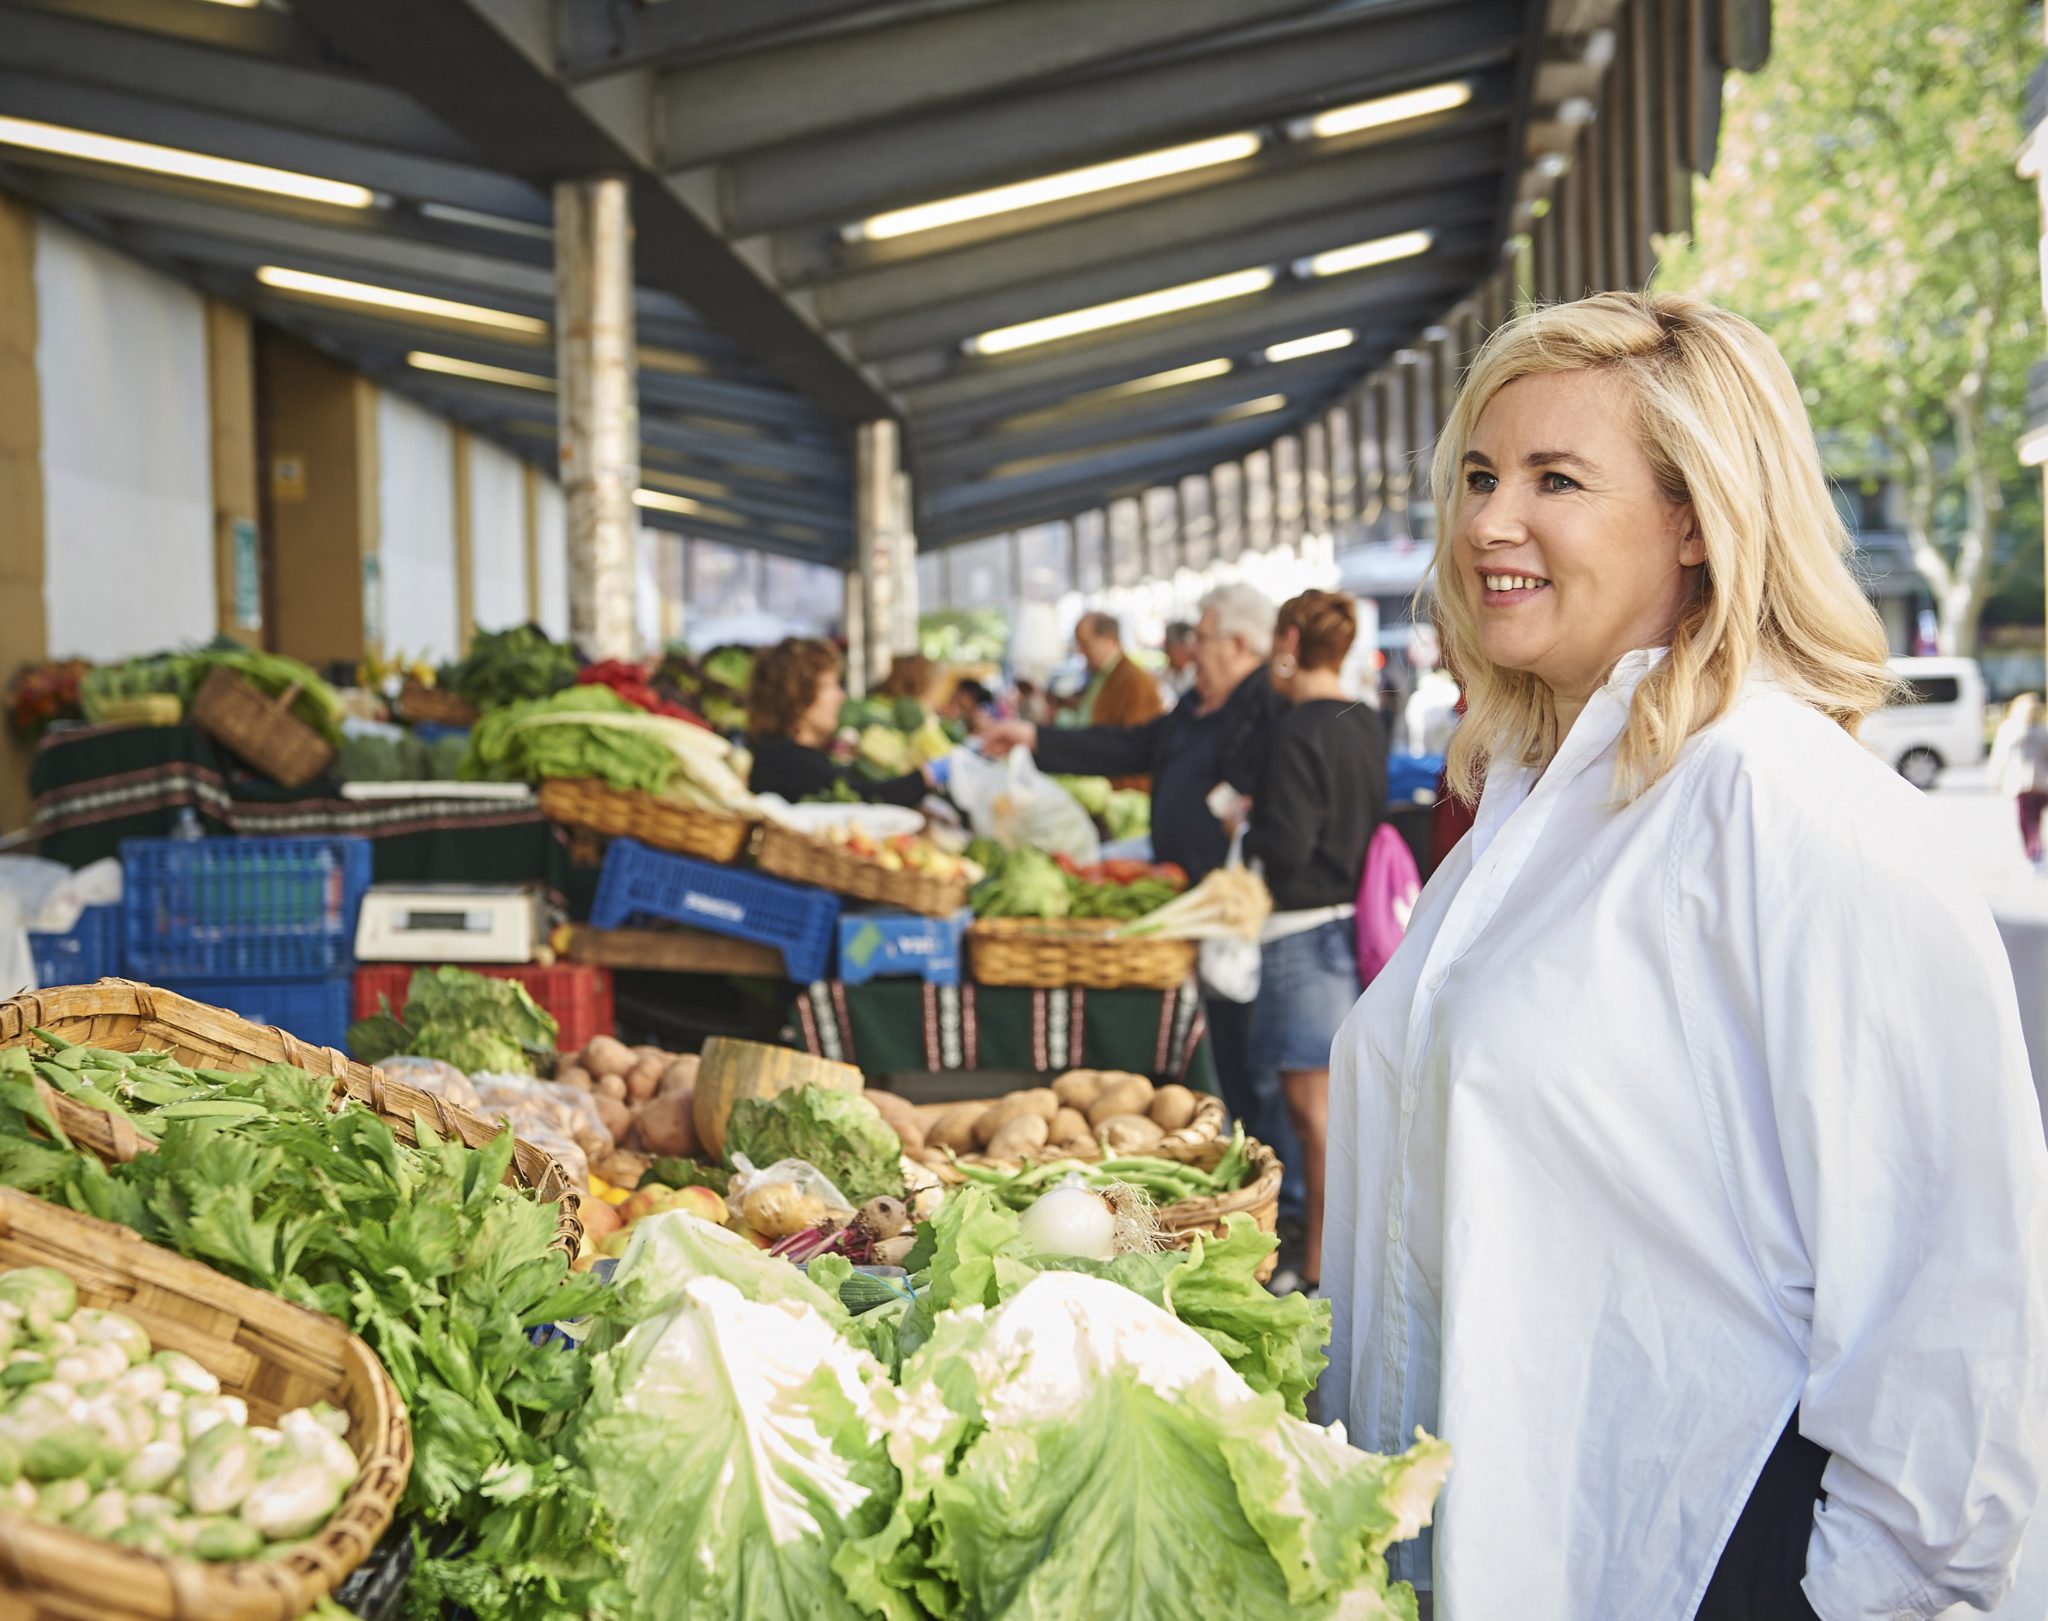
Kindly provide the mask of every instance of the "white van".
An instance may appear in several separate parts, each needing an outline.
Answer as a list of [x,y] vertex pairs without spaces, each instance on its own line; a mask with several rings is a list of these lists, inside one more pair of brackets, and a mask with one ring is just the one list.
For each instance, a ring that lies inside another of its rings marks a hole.
[[1900,701],[1871,715],[1862,725],[1861,740],[1918,788],[1930,788],[1942,770],[1979,763],[1985,750],[1986,685],[1976,660],[1967,658],[1930,657],[1895,657],[1888,664],[1902,688]]

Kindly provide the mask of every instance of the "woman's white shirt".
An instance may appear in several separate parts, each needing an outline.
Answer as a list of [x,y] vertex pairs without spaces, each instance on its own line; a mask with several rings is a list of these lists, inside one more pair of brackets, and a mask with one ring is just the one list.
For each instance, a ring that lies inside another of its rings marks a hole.
[[1474,828],[1424,890],[1403,943],[1338,1036],[1333,1050],[1324,1271],[1336,1312],[1322,1408],[1372,1450],[1398,1450],[1418,1424],[1451,1441],[1455,1460],[1433,1539],[1397,1552],[1396,1573],[1436,1589],[1437,1621],[1688,1621],[1766,1457],[1790,1417],[1831,1456],[1809,1550],[1806,1594],[1822,1621],[1920,1620],[1961,1602],[1988,1608],[2007,1591],[2048,1460],[2048,1158],[2007,963],[1987,911],[1951,871],[1919,796],[1820,714],[1760,680],[1633,806],[1614,807],[1613,767],[1630,697],[1657,654],[1636,653],[1592,700],[1545,772],[1492,772]]

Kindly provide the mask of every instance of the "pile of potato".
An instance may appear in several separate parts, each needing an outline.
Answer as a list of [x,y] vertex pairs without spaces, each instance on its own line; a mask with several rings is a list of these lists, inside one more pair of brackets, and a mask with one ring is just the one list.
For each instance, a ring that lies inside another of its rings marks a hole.
[[693,1157],[699,1149],[693,1114],[694,1092],[699,1061],[696,1055],[676,1055],[651,1046],[630,1047],[612,1037],[599,1034],[579,1053],[561,1055],[553,1079],[590,1094],[619,1152],[592,1162],[594,1171],[619,1187],[636,1185],[648,1157]]
[[943,1164],[950,1155],[979,1155],[995,1160],[1017,1159],[1047,1149],[1090,1159],[1099,1153],[1130,1154],[1154,1150],[1169,1133],[1183,1130],[1194,1120],[1200,1103],[1194,1091],[1174,1083],[1159,1088],[1143,1076],[1116,1071],[1076,1070],[1060,1076],[1051,1087],[1015,1092],[999,1099],[917,1106],[891,1093],[870,1089],[864,1093],[902,1139],[906,1154],[926,1164]]

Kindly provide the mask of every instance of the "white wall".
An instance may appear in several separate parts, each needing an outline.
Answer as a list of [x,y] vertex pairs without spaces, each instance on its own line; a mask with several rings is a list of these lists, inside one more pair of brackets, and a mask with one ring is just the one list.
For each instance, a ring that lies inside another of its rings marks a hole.
[[635,616],[636,638],[640,650],[645,653],[663,646],[663,594],[661,585],[660,550],[665,537],[661,531],[643,526],[638,532],[635,561]]
[[440,661],[456,657],[458,632],[454,526],[453,432],[447,421],[388,391],[379,396],[378,429],[380,534],[379,547],[383,602],[384,647],[388,652]]
[[528,621],[523,462],[484,440],[471,440],[471,546],[474,622],[480,630],[501,630]]
[[211,638],[217,626],[204,307],[199,295],[44,216],[38,219],[35,266],[45,489],[47,642],[52,654],[111,660]]
[[540,603],[534,620],[556,641],[567,640],[569,633],[568,569],[566,511],[563,490],[553,478],[543,478],[538,505]]

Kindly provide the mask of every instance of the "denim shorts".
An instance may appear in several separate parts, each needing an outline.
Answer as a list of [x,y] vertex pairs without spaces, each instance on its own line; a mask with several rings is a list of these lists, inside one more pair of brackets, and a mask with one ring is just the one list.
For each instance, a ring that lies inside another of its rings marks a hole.
[[1264,945],[1262,952],[1260,987],[1254,1013],[1253,1051],[1259,1063],[1283,1070],[1325,1069],[1336,1032],[1360,996],[1354,920],[1342,917]]

